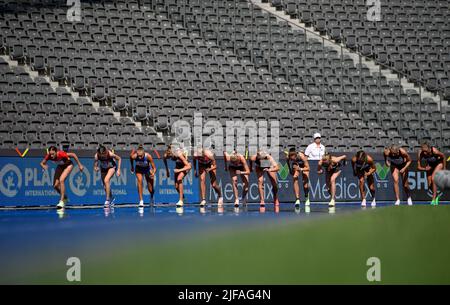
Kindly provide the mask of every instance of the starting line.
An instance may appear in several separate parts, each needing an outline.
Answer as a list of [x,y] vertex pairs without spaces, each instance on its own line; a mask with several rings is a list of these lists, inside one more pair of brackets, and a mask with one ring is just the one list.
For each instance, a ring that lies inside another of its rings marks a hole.
[[[56,209],[56,206],[45,205],[41,206],[18,206],[6,206],[0,207],[0,211],[15,210],[43,210]],[[97,209],[104,208],[104,204],[84,205],[73,205],[67,204],[64,209]],[[147,203],[144,208],[154,207],[155,208],[172,208],[176,207],[176,203],[160,203],[151,205]],[[354,201],[338,202],[337,200],[335,207],[344,206],[360,206],[361,202],[359,201]],[[119,204],[113,204],[114,208],[138,208],[138,203],[121,203]],[[377,206],[387,206],[391,205],[394,206],[394,201],[377,201]],[[310,206],[312,207],[317,206],[323,207],[328,206],[328,201],[324,202],[312,202]],[[248,203],[244,205],[242,203],[238,208],[249,207],[260,207],[259,203]],[[200,208],[199,203],[185,203],[183,207],[195,208],[196,207]],[[430,201],[414,201],[412,205],[430,205]],[[205,208],[216,208],[218,207],[217,203],[206,204]],[[294,208],[294,203],[290,202],[284,202],[279,204],[285,207],[290,204]],[[234,207],[234,203],[224,203],[222,207]],[[438,203],[441,205],[446,205],[450,204],[450,201],[443,201]],[[264,207],[273,207],[274,203],[266,203]],[[407,206],[407,204],[402,201],[401,206]],[[366,207],[370,207],[370,202],[368,202]],[[306,206],[302,202],[301,207]]]

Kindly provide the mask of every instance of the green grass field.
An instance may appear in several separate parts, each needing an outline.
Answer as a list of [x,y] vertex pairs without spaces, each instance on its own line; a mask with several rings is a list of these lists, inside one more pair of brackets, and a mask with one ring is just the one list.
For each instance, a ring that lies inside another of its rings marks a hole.
[[[369,257],[378,257],[381,261],[381,284],[450,284],[450,206],[409,206],[382,208],[301,221],[289,220],[284,223],[272,222],[268,225],[200,233],[188,238],[176,238],[156,245],[141,243],[90,259],[82,265],[82,283],[208,284],[372,284],[365,279],[368,268],[366,262]],[[60,269],[36,275],[25,280],[37,283],[65,283],[66,270]]]

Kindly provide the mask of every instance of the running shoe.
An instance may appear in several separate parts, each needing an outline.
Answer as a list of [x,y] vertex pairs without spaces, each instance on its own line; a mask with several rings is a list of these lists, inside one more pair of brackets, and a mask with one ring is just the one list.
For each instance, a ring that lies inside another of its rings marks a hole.
[[407,202],[408,205],[410,206],[414,205],[413,204],[411,197],[408,197]]
[[309,206],[310,205],[310,201],[309,196],[306,198],[305,205],[305,206]]
[[64,200],[60,200],[58,204],[56,206],[57,209],[61,209],[65,207],[65,203]]
[[361,207],[366,207],[366,199],[363,199],[361,203]]
[[236,200],[234,204],[234,207],[239,207],[239,200]]
[[113,195],[110,199],[110,203],[109,203],[112,208],[114,205],[115,198]]

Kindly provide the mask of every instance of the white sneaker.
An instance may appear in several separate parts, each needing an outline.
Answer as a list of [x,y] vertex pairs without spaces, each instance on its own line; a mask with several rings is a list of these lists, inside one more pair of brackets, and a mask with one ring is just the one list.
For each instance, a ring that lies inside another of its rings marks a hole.
[[206,203],[206,200],[203,199],[200,203],[200,207],[205,207]]
[[410,206],[414,205],[413,204],[411,197],[408,197],[407,202],[408,205]]
[[309,195],[306,199],[305,204],[305,206],[310,206],[310,202]]
[[144,206],[144,204],[143,200],[140,200],[139,204],[139,208],[143,208]]
[[104,207],[109,207],[110,205],[110,201],[108,200],[106,200],[104,204]]
[[400,200],[398,200],[395,202],[395,206],[399,206],[400,204]]
[[363,199],[361,203],[362,208],[363,207],[366,207],[366,199]]
[[300,201],[298,198],[295,202],[295,206],[300,206]]
[[371,203],[371,207],[376,207],[376,199],[374,198]]
[[58,204],[56,206],[57,209],[61,209],[65,207],[65,203],[64,200],[60,200]]
[[237,200],[239,199],[235,200],[234,207],[239,207],[239,200]]
[[333,199],[329,202],[329,206],[332,207],[336,206],[335,205],[335,200]]
[[221,206],[223,205],[223,197],[220,197],[218,200],[218,205]]
[[184,204],[182,200],[180,200],[176,203],[176,207],[183,207]]

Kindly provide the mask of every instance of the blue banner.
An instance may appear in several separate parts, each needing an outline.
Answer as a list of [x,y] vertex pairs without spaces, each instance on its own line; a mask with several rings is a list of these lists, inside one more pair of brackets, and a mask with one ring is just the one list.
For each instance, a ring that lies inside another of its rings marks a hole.
[[[347,162],[347,165],[342,167],[342,171],[336,182],[336,201],[357,202],[362,200],[360,192],[358,179],[354,177],[351,162]],[[380,201],[395,201],[392,176],[389,167],[384,164],[384,160],[380,158],[374,162],[378,170],[374,175],[376,194],[376,199]],[[412,199],[418,201],[430,201],[432,197],[432,191],[428,187],[426,173],[422,171],[416,171],[417,163],[415,160],[410,167],[408,178]],[[317,175],[317,161],[309,161],[310,165],[309,188],[310,201],[326,202],[330,200],[330,196],[326,187],[325,174]],[[279,164],[280,168],[278,175],[279,198],[280,202],[293,202],[296,200],[293,188],[293,180],[285,160],[280,160]],[[225,202],[234,202],[234,197],[229,172],[223,170],[224,166],[223,160],[218,160],[217,182],[222,187],[223,197]],[[259,202],[259,197],[256,174],[252,173],[249,178],[249,190],[247,200],[249,202]],[[265,195],[265,202],[269,203],[273,202],[272,188],[266,175],[264,181]],[[213,188],[209,185],[209,176],[207,179],[207,199],[212,202],[217,202],[217,196]],[[438,195],[441,196],[441,201],[450,201],[450,196],[449,192],[438,191]],[[300,175],[299,179],[301,199],[304,203],[305,198],[303,188],[302,179]],[[372,199],[367,182],[365,186],[366,197],[368,200]],[[242,194],[243,185],[239,177],[238,182],[239,195]],[[402,198],[406,200],[403,193],[403,188],[400,181],[400,190]]]
[[[52,186],[56,165],[49,161],[49,171],[43,171],[39,164],[42,158],[34,157],[21,157],[0,157],[0,206],[37,206],[54,205],[59,201],[59,196]],[[66,192],[70,200],[70,204],[78,205],[89,204],[102,204],[106,198],[99,172],[93,172],[93,158],[79,158],[86,169],[81,173],[75,163],[74,168],[66,181]],[[138,196],[135,175],[131,173],[128,158],[122,158],[121,177],[114,176],[111,182],[111,188],[117,203],[138,203]],[[174,186],[173,173],[174,163],[169,161],[170,175],[168,179],[162,160],[155,159],[157,170],[155,177],[155,203],[174,203],[178,201],[178,195]],[[350,162],[342,168],[342,172],[337,181],[337,191],[336,196],[338,201],[360,201],[361,197],[359,192],[357,179],[353,176]],[[392,177],[389,169],[379,158],[376,162],[377,169],[375,176],[376,198],[381,201],[394,200]],[[430,201],[432,193],[428,188],[425,172],[416,170],[416,162],[413,162],[409,172],[409,183],[413,200],[420,201]],[[327,202],[330,198],[325,183],[325,175],[317,175],[317,162],[310,162],[311,169],[309,185],[311,201]],[[280,202],[294,202],[295,198],[292,186],[292,177],[288,171],[287,165],[284,160],[280,160],[280,170],[278,174],[278,181]],[[200,202],[199,189],[199,181],[194,175],[194,170],[190,170],[184,181],[185,203],[196,203]],[[217,174],[218,182],[222,189],[225,203],[234,201],[229,173],[223,170],[224,166],[223,161],[219,158]],[[248,202],[259,202],[259,195],[257,187],[256,176],[254,172],[250,176],[250,187],[248,197]],[[272,187],[265,178],[265,199],[267,203],[273,202]],[[207,176],[207,200],[212,203],[217,202],[217,197],[210,185]],[[449,201],[450,196],[448,192],[439,192],[442,201]],[[144,180],[144,201],[149,203],[149,195]],[[301,200],[304,200],[303,188],[300,179]],[[242,184],[239,178],[239,193],[242,194]],[[371,199],[370,193],[366,184],[367,199]]]
[[[49,167],[48,171],[43,171],[39,164],[43,158],[31,157],[24,158],[16,157],[0,157],[0,206],[28,206],[55,205],[59,200],[59,194],[53,189],[53,179],[56,166],[52,161],[48,162]],[[93,158],[79,158],[84,167],[84,171],[80,172],[76,162],[71,173],[65,182],[67,194],[69,198],[69,204],[81,205],[86,204],[103,204],[105,197],[105,193],[101,179],[100,172],[93,172]],[[125,203],[135,203],[139,202],[135,175],[131,173],[129,160],[123,157],[120,177],[114,176],[111,181],[111,188],[116,204]],[[170,177],[166,177],[166,171],[162,160],[156,158],[155,163],[157,170],[155,177],[155,203],[177,203],[178,195],[174,186],[173,173],[174,163],[169,161]],[[184,180],[185,203],[199,202],[198,180],[191,170]],[[148,203],[150,197],[144,180],[144,201]]]

